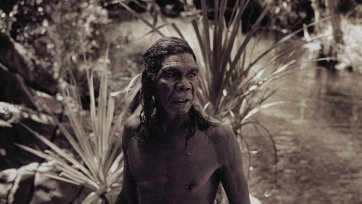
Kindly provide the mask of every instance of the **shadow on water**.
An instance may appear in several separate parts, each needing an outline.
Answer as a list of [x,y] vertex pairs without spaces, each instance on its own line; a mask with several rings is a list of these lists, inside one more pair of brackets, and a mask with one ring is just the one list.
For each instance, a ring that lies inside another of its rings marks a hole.
[[[278,180],[274,184],[273,177],[273,162],[271,158],[272,149],[267,137],[253,136],[248,138],[253,149],[262,149],[259,153],[253,156],[253,162],[254,170],[251,175],[250,180],[251,191],[265,203],[285,203],[290,204],[309,203],[316,204],[333,203],[337,204],[344,203],[353,204],[362,203],[362,163],[360,159],[362,155],[362,90],[362,75],[356,73],[341,71],[331,72],[326,69],[319,67],[308,57],[309,53],[301,52],[296,57],[305,61],[299,65],[305,69],[271,83],[269,87],[279,89],[270,101],[287,101],[291,103],[266,109],[259,113],[256,118],[259,122],[265,125],[272,134],[276,143],[279,160],[276,165],[278,169]],[[272,189],[272,193],[266,196],[265,192]],[[245,131],[249,135],[258,135],[251,132]]]

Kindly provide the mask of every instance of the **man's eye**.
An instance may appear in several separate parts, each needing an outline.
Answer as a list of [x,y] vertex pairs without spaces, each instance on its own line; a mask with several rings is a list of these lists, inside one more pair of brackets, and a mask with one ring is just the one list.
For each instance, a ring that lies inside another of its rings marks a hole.
[[175,77],[175,73],[168,73],[164,76],[166,76],[166,78],[174,78]]
[[196,77],[197,75],[197,73],[193,72],[192,72],[187,75],[190,77]]

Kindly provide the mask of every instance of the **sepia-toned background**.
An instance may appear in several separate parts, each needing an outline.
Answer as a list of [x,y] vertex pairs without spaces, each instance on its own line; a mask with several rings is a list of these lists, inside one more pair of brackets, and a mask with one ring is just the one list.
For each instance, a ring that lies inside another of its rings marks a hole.
[[[242,1],[180,0],[169,1],[153,0],[51,0],[0,0],[0,203],[113,203],[120,190],[123,170],[121,149],[120,145],[123,120],[140,108],[139,90],[142,67],[142,53],[156,40],[162,36],[178,36],[187,40],[196,53],[201,76],[201,87],[197,95],[201,105],[207,113],[232,126],[238,138],[243,154],[244,164],[253,203],[274,204],[362,204],[362,85],[362,0],[258,0]],[[228,203],[221,189],[215,203]]]

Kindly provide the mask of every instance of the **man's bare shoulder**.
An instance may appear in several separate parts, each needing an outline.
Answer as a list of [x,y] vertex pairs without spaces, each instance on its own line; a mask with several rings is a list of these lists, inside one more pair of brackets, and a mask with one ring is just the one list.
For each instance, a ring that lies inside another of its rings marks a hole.
[[216,142],[227,141],[235,138],[236,137],[232,128],[228,125],[216,120],[217,121],[213,122],[207,132],[210,138],[211,137]]
[[123,141],[124,148],[126,148],[127,147],[129,143],[132,138],[133,132],[137,129],[140,124],[140,120],[139,115],[135,114],[134,114],[127,118],[124,124]]
[[230,126],[219,121],[215,119],[210,127],[207,131],[207,134],[219,156],[221,161],[225,161],[232,153],[238,146],[237,138],[233,130]]
[[130,130],[128,131],[132,131],[136,129],[140,124],[140,119],[138,114],[132,114],[131,116],[127,118],[124,125],[125,129]]
[[204,115],[204,116],[211,124],[208,130],[207,129],[208,136],[216,140],[222,140],[230,138],[231,136],[235,137],[235,135],[231,127],[228,125],[224,123],[223,123],[217,119],[212,117],[208,115]]

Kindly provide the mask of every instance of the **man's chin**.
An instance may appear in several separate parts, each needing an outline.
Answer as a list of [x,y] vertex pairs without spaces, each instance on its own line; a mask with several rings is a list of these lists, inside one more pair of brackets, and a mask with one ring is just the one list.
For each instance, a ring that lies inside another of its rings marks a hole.
[[178,110],[176,113],[176,115],[184,115],[188,114],[188,113],[190,109],[186,109],[188,110],[184,109],[182,110]]
[[173,115],[181,116],[183,115],[187,115],[189,112],[191,108],[191,106],[186,106],[188,107],[183,107],[173,108],[172,111],[169,112]]

